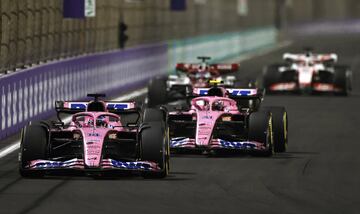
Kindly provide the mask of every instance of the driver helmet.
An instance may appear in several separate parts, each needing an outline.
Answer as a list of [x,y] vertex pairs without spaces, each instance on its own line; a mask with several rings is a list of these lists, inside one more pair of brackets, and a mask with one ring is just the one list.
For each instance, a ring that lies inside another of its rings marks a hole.
[[106,117],[104,116],[99,116],[96,120],[96,126],[99,127],[107,127]]
[[85,126],[90,127],[94,126],[93,125],[93,119],[89,118],[91,119],[88,119],[87,124],[85,124]]
[[312,57],[313,55],[311,51],[309,50],[307,50],[305,54],[306,57]]
[[224,105],[222,101],[215,101],[213,104],[213,110],[220,111],[222,111],[224,109]]

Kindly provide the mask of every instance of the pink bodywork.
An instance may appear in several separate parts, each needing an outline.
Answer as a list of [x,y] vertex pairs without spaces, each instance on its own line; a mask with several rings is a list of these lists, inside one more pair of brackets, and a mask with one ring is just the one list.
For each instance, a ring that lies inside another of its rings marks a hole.
[[[80,131],[83,137],[84,158],[84,162],[87,167],[99,167],[101,158],[103,145],[105,137],[110,134],[115,134],[119,131],[124,131],[124,129],[120,121],[120,117],[116,114],[99,112],[86,112],[73,115],[72,120],[68,129],[73,132]],[[99,117],[105,117],[104,123],[108,126],[96,126],[96,122]],[[78,118],[84,116],[84,121],[80,122],[76,120]],[[109,121],[109,118],[117,119],[117,121]]]
[[[196,145],[205,147],[209,145],[211,139],[211,135],[217,120],[221,117],[226,115],[230,116],[233,114],[242,114],[238,110],[235,101],[229,98],[223,97],[199,97],[192,100],[191,103],[192,107],[190,111],[195,111],[197,116],[196,133]],[[224,103],[224,108],[222,111],[218,111],[210,108],[212,108],[215,102],[220,102]],[[200,105],[198,104],[203,102],[207,105]]]
[[[65,161],[42,160],[42,159],[30,161],[28,168],[31,169],[60,169],[58,168],[77,169],[93,168],[96,169],[112,169],[135,170],[147,170],[156,171],[161,170],[157,163],[149,161],[139,161],[127,162],[110,159],[102,159],[102,153],[105,137],[114,134],[115,138],[118,131],[136,132],[136,129],[130,129],[121,125],[120,116],[116,114],[108,112],[92,112],[87,111],[74,114],[68,128],[62,130],[71,131],[75,135],[82,136],[83,140],[84,155],[84,159],[77,159],[77,158]],[[72,104],[87,106],[88,102],[65,102],[64,106],[70,109]],[[127,105],[127,108],[134,108],[135,103],[120,103]],[[97,124],[97,120],[101,118],[102,125]],[[113,103],[103,103],[106,106]],[[51,131],[59,131],[55,129]]]
[[[248,112],[239,112],[236,101],[232,99],[227,97],[209,96],[203,96],[192,99],[191,104],[191,109],[186,112],[170,112],[169,114],[175,115],[178,114],[188,114],[193,115],[193,118],[196,119],[196,138],[192,139],[188,138],[180,140],[181,144],[174,143],[172,148],[199,148],[218,149],[225,148],[221,139],[212,139],[212,133],[217,121],[227,117],[230,119],[232,115],[241,115],[248,114]],[[260,150],[267,149],[262,142],[256,142],[245,141],[241,142],[225,142],[234,145],[234,150],[236,146],[242,146],[251,145],[253,149]],[[214,103],[222,103],[223,107],[221,110],[214,109]],[[197,91],[200,89],[196,89]]]

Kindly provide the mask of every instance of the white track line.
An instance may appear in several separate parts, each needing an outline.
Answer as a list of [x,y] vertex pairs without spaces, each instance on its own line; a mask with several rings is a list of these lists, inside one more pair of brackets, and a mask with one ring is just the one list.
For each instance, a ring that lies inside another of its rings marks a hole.
[[[292,44],[292,41],[286,41],[272,47],[260,50],[254,53],[246,54],[240,57],[231,59],[231,61],[244,61],[261,56],[265,55],[271,52],[288,46]],[[147,92],[147,88],[143,88],[138,90],[137,90],[128,94],[123,95],[112,100],[124,101],[129,100],[130,100],[143,95]],[[20,139],[19,139],[8,146],[0,150],[0,159],[6,156],[20,148]],[[62,120],[65,122],[70,122],[71,117],[67,117]]]
[[140,89],[135,91],[128,94],[123,95],[119,97],[113,99],[112,101],[124,101],[131,100],[137,97],[144,95],[146,92],[147,94],[147,87]]
[[0,159],[6,156],[11,153],[20,148],[20,141],[18,141],[0,150]]

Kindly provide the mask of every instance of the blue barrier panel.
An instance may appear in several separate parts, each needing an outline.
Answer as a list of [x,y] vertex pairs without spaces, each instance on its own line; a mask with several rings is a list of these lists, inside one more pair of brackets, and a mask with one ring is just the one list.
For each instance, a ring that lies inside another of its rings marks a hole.
[[187,4],[185,3],[187,3],[186,0],[171,0],[170,3],[170,9],[174,11],[185,11],[186,9]]
[[63,0],[63,17],[66,18],[84,18],[85,16],[85,0]]

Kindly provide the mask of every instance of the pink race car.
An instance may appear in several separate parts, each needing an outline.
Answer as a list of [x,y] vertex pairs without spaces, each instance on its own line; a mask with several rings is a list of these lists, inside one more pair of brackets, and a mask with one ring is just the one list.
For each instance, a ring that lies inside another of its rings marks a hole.
[[255,89],[223,88],[216,86],[212,88],[198,88],[194,89],[195,98],[191,99],[190,108],[186,109],[177,109],[169,113],[170,145],[171,150],[175,152],[181,152],[199,151],[203,153],[210,154],[220,152],[249,152],[253,154],[264,156],[270,156],[275,152],[285,152],[287,144],[287,114],[284,107],[259,107],[263,97],[262,91]]
[[[59,118],[60,113],[73,113],[70,124],[66,125],[61,121],[50,124],[45,122],[32,123],[23,129],[21,142],[19,171],[23,177],[36,177],[64,172],[81,172],[87,175],[100,176],[108,173],[113,174],[117,172],[135,172],[145,177],[162,178],[167,176],[169,169],[169,142],[167,137],[165,120],[152,118],[146,115],[162,115],[161,111],[154,109],[145,109],[144,116],[135,106],[135,102],[107,102],[98,100],[99,95],[89,95],[95,97],[94,101],[89,102],[67,101],[56,101],[56,109]],[[122,121],[125,116],[131,114],[135,115],[135,121],[126,124]],[[142,115],[142,123],[138,122]]]

